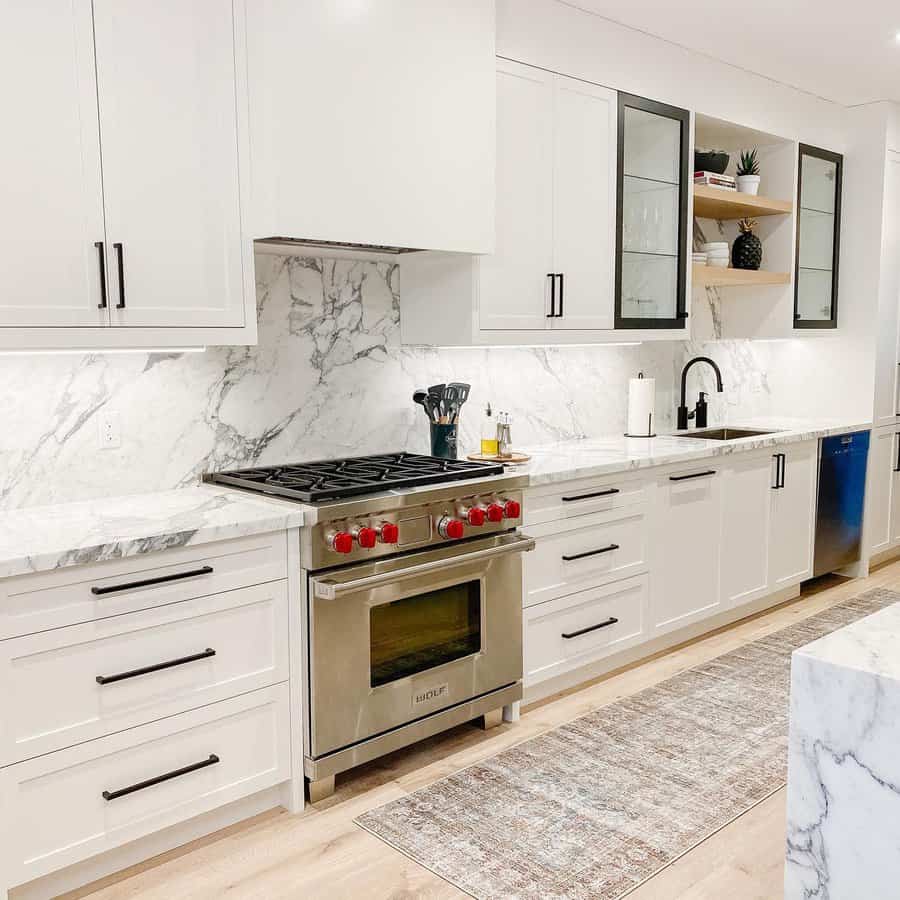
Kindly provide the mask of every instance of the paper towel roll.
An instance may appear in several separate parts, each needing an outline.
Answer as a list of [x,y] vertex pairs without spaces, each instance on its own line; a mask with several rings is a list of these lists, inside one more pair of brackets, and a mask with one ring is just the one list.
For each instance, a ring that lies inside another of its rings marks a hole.
[[627,436],[634,437],[651,437],[655,435],[655,378],[645,378],[641,372],[638,377],[629,380],[627,431]]

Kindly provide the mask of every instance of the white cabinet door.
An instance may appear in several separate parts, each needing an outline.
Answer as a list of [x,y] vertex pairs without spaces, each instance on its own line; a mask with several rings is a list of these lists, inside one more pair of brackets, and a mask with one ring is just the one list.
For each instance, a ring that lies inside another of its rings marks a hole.
[[770,533],[770,588],[774,591],[797,583],[812,576],[818,461],[818,443],[812,442],[786,446],[781,452],[784,456],[782,477],[779,482],[784,486],[772,492],[772,525]]
[[496,208],[497,230],[495,253],[480,260],[479,305],[481,330],[543,330],[548,327],[549,299],[553,261],[552,149],[554,76],[542,70],[501,60],[497,72],[497,139]]
[[767,453],[763,454],[736,455],[722,476],[722,495],[721,599],[726,607],[733,607],[765,595],[769,584],[769,543],[771,496],[774,492],[774,457]]
[[893,499],[896,463],[898,454],[897,446],[898,436],[895,428],[883,428],[872,431],[867,473],[865,520],[865,538],[868,555],[873,555],[888,550],[892,546],[897,518],[893,511],[895,503]]
[[562,274],[558,287],[557,312],[561,314],[551,320],[553,329],[608,329],[614,326],[614,302],[616,191],[616,142],[617,96],[615,91],[574,79],[559,76],[556,80],[554,119],[553,209],[554,271]]
[[101,308],[100,250],[94,244],[104,241],[102,196],[91,7],[91,0],[31,0],[3,4],[3,25],[0,29],[0,100],[4,124],[0,150],[0,210],[0,285],[0,326],[96,326],[108,324],[108,310]]
[[244,324],[243,259],[240,225],[236,48],[244,15],[242,0],[158,0],[150,6],[139,0],[94,0],[98,87],[104,187],[113,323],[128,326],[240,326]]
[[891,466],[890,477],[890,548],[900,545],[900,432],[898,432],[894,455]]
[[886,159],[884,204],[883,215],[881,282],[879,290],[879,305],[877,337],[875,395],[875,426],[892,425],[900,414],[900,365],[900,351],[898,347],[898,308],[900,304],[900,153],[889,151]]
[[651,547],[651,630],[655,635],[682,627],[714,614],[722,608],[719,592],[720,537],[721,533],[721,477],[714,467],[702,465],[672,472],[660,477],[656,487],[654,526]]

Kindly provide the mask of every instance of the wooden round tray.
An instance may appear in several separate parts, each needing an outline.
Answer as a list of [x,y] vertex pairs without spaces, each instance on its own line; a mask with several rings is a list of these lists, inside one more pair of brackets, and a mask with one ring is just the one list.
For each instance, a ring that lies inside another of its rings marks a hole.
[[493,462],[499,462],[504,464],[515,465],[523,464],[531,460],[531,456],[521,453],[513,452],[510,456],[506,457],[486,455],[482,454],[469,454],[467,458],[472,461]]

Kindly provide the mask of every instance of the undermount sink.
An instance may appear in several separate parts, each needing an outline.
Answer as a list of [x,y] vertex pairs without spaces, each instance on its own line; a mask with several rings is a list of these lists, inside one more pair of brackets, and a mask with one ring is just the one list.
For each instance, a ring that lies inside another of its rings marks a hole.
[[698,429],[691,432],[682,432],[676,435],[682,437],[723,441],[773,434],[779,432],[766,430],[756,430],[740,428],[719,427],[715,428]]

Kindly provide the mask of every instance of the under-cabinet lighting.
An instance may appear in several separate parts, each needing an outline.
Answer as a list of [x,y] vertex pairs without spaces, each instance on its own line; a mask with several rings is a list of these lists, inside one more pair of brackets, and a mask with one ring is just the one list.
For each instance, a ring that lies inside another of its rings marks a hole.
[[473,345],[414,345],[425,349],[446,350],[513,349],[547,349],[615,347],[628,347],[641,346],[642,342],[610,342],[577,344],[573,343],[561,344],[529,344]]
[[208,349],[204,346],[197,347],[159,347],[137,348],[88,348],[76,349],[70,348],[58,349],[34,349],[12,350],[0,350],[0,356],[49,355],[73,355],[142,354],[170,354],[203,353]]

